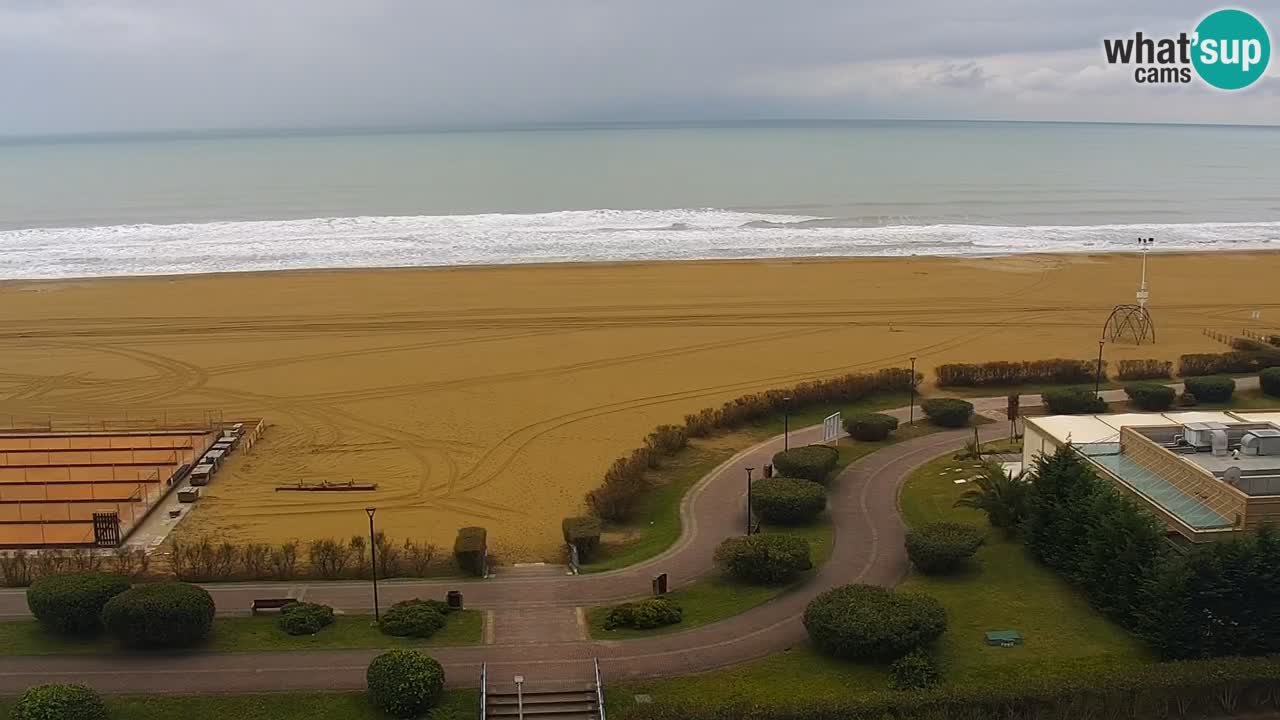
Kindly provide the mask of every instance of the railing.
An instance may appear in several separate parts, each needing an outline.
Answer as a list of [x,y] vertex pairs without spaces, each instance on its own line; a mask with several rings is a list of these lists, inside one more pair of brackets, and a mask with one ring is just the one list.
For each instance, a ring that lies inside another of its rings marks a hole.
[[487,710],[487,663],[482,663],[480,678],[479,715],[479,720],[486,720]]
[[593,658],[595,677],[595,683],[597,698],[599,716],[599,720],[606,720],[605,705],[604,700],[599,663],[598,658]]

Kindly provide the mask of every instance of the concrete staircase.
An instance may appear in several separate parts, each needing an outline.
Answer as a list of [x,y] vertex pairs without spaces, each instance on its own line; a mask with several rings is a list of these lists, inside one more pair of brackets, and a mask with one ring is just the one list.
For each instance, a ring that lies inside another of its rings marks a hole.
[[524,683],[519,692],[514,684],[489,685],[485,697],[485,720],[513,720],[521,718],[528,720],[601,720],[595,685],[587,683],[567,684],[538,684]]

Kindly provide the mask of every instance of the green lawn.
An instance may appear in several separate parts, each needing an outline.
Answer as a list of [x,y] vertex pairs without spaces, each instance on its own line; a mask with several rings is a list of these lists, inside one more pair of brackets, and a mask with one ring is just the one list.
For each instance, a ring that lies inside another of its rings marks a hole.
[[[610,606],[593,607],[586,612],[591,637],[599,639],[626,639],[682,631],[728,618],[746,611],[798,586],[809,578],[814,571],[810,571],[794,583],[780,586],[762,586],[739,582],[716,574],[698,580],[685,587],[674,590],[668,594],[669,598],[679,604],[683,611],[682,622],[676,625],[649,630],[624,629],[604,630],[604,621]],[[815,570],[830,556],[833,533],[829,519],[824,516],[821,521],[812,526],[799,528],[763,527],[761,532],[794,534],[806,538],[810,543]]]
[[[360,615],[338,615],[336,622],[313,636],[290,636],[279,629],[274,616],[246,617],[222,617],[215,619],[210,639],[200,649],[209,651],[232,652],[418,647],[478,644],[482,641],[483,613],[474,609],[450,613],[446,627],[430,638],[424,640],[386,636],[374,627],[372,616]],[[0,621],[0,655],[103,654],[121,651],[111,639],[104,637],[88,640],[65,639],[45,632],[35,621]]]
[[[702,478],[738,452],[783,431],[783,416],[776,416],[744,429],[720,434],[709,438],[692,439],[686,449],[664,461],[664,466],[649,473],[653,488],[641,502],[634,521],[626,525],[608,527],[593,561],[580,566],[583,573],[601,572],[625,567],[651,558],[663,552],[678,539],[682,531],[679,509],[685,493]],[[811,408],[791,416],[790,427],[796,429],[817,424],[834,411],[850,414],[896,408],[907,404],[908,395],[888,394],[852,404]],[[919,420],[914,428],[903,427],[897,434],[899,440],[925,433],[920,428],[934,429]],[[863,456],[886,443],[870,443],[861,448]],[[856,455],[842,461],[849,462],[862,455]]]
[[[1005,397],[1012,394],[1025,395],[1040,395],[1047,391],[1075,387],[1084,387],[1091,390],[1096,386],[1092,381],[1087,383],[1049,384],[1029,384],[1009,386],[961,387],[936,388],[936,396],[943,397],[977,398],[994,397]],[[1101,390],[1122,389],[1125,383],[1111,380],[1104,379],[1100,386]],[[1171,383],[1175,381],[1169,380],[1162,382]]]
[[[112,720],[171,720],[176,717],[185,720],[386,720],[389,716],[375,710],[368,703],[364,693],[352,692],[296,693],[231,695],[166,695],[106,697],[106,703]],[[474,690],[447,690],[438,707],[426,717],[432,720],[472,720],[477,716],[478,692]],[[10,717],[14,698],[0,698],[0,717]]]
[[[1084,669],[1105,669],[1152,661],[1152,655],[1135,639],[1094,611],[1080,594],[1028,556],[1023,546],[992,531],[970,571],[944,580],[912,574],[902,588],[932,594],[946,607],[949,625],[937,649],[948,683],[990,682],[1002,675],[1048,675]],[[608,705],[618,711],[632,704],[634,694],[650,694],[655,701],[694,704],[717,704],[737,701],[787,705],[808,701],[836,701],[887,688],[887,673],[883,667],[837,660],[819,655],[806,643],[790,650],[726,669],[671,679],[618,683],[608,688]],[[900,494],[899,503],[908,526],[940,520],[968,522],[986,527],[985,517],[977,511],[952,506],[968,484],[955,484],[954,479],[972,476],[978,467],[973,461],[954,461],[950,452],[912,473]],[[1023,634],[1024,644],[1013,649],[986,647],[982,633],[995,629],[1015,629]]]
[[[1051,672],[1066,666],[1094,665],[1107,666],[1152,660],[1140,642],[1093,610],[1084,597],[1052,572],[1035,562],[1020,543],[987,526],[983,513],[953,506],[969,484],[955,484],[955,480],[976,474],[976,463],[956,461],[946,454],[913,473],[900,493],[900,508],[909,527],[940,520],[970,523],[989,529],[987,542],[978,552],[972,570],[953,577],[929,577],[912,573],[902,588],[931,594],[948,609],[948,629],[937,649],[951,681],[961,683],[1001,672]],[[987,630],[1016,629],[1024,636],[1024,645],[1008,649],[985,646],[983,635]]]

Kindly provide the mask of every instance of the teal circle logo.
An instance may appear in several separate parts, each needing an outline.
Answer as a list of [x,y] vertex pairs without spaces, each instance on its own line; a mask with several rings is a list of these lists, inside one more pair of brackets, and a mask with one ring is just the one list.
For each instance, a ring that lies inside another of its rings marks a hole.
[[1223,90],[1238,90],[1251,85],[1261,77],[1268,67],[1270,56],[1270,38],[1264,25],[1250,13],[1235,9],[1223,9],[1208,15],[1197,26],[1192,61],[1199,76],[1210,85]]

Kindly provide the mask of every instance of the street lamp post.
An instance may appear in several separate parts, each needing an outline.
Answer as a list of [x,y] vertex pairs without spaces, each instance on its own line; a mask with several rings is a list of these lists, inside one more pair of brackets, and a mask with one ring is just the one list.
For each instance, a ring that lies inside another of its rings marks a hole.
[[909,410],[909,426],[914,426],[914,406],[915,388],[916,380],[915,376],[916,356],[910,357],[911,366],[910,373],[910,382],[909,389],[910,393]]
[[784,404],[784,451],[789,450],[789,407],[792,399],[790,395],[783,398]]
[[755,467],[746,467],[747,479],[747,493],[746,534],[749,535],[752,533],[752,473]]
[[1095,380],[1095,397],[1100,397],[1100,385],[1102,376],[1103,358],[1103,351],[1105,343],[1105,340],[1100,340]]
[[376,554],[376,540],[374,528],[374,516],[376,512],[376,508],[372,507],[366,507],[365,509],[369,519],[371,563],[371,570],[375,616],[375,622],[380,622],[380,612],[377,579],[378,572]]

